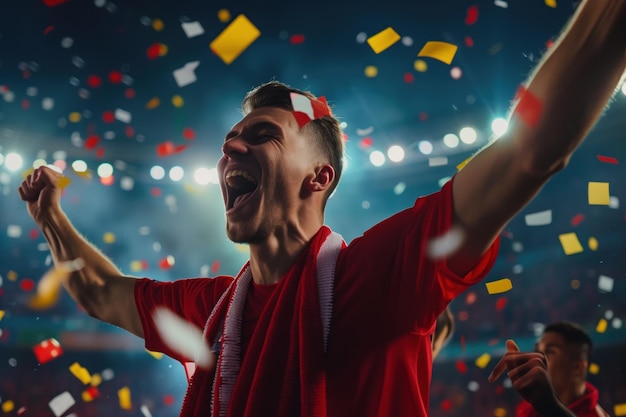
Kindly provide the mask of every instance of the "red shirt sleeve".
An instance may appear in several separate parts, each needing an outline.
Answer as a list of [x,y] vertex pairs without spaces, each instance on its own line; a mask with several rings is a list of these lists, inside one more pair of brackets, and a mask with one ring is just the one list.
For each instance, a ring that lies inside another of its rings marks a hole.
[[423,334],[430,332],[436,317],[451,300],[469,287],[484,278],[493,265],[497,256],[499,239],[495,241],[472,271],[464,276],[458,276],[447,267],[444,259],[432,259],[427,254],[428,245],[432,240],[445,234],[452,226],[453,212],[452,179],[439,191],[417,199],[413,206],[382,221],[351,242],[339,257],[336,290],[338,299],[349,299],[355,309],[363,309],[364,315],[378,322],[387,322],[393,335],[403,334],[408,331]]
[[187,358],[183,358],[169,348],[161,339],[152,318],[152,312],[158,307],[165,307],[180,317],[203,330],[206,321],[218,299],[231,283],[234,278],[226,276],[221,276],[214,278],[196,278],[182,279],[171,282],[161,282],[145,278],[137,280],[134,291],[134,297],[143,328],[146,349],[164,353],[182,362],[187,361]]

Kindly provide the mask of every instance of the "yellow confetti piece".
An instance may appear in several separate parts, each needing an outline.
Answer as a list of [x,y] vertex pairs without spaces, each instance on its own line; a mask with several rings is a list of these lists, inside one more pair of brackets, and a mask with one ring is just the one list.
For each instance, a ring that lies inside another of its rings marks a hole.
[[107,244],[113,244],[116,240],[115,234],[111,232],[105,232],[103,236],[103,242]]
[[499,407],[494,410],[494,416],[497,417],[505,417],[507,414],[507,410],[504,408]]
[[469,157],[457,165],[456,167],[458,171],[462,170],[471,160],[474,157],[472,156],[470,157]]
[[435,59],[450,65],[458,49],[457,46],[446,42],[434,41],[428,41],[422,48],[418,54],[421,58],[423,56]]
[[64,189],[72,183],[71,179],[65,176],[63,176],[58,180],[57,184],[59,188]]
[[0,310],[0,321],[2,320],[5,314],[5,311],[4,310]]
[[506,292],[512,289],[512,281],[508,278],[504,278],[499,280],[485,283],[487,290],[489,294],[498,294]]
[[138,260],[131,261],[130,268],[132,272],[137,272],[142,270],[142,262]]
[[366,66],[364,73],[366,77],[371,78],[376,77],[378,74],[378,70],[376,66],[375,66],[369,65],[371,66]]
[[89,170],[83,171],[77,171],[72,169],[75,174],[80,177],[84,179],[89,180],[93,177],[93,171]]
[[608,324],[607,320],[603,318],[601,319],[600,319],[595,329],[597,333],[603,333],[606,331]]
[[224,23],[228,22],[231,18],[231,16],[230,12],[226,9],[220,9],[217,14],[218,19],[220,22]]
[[599,244],[598,240],[594,237],[590,237],[588,240],[588,246],[590,250],[595,251],[598,249]]
[[428,68],[426,61],[419,59],[414,61],[414,69],[419,72],[426,72]]
[[80,365],[78,362],[74,362],[69,368],[72,374],[84,384],[86,385],[90,383],[91,379],[91,376],[88,370]]
[[626,403],[620,403],[622,404],[618,404],[614,405],[614,413],[616,417],[625,416],[626,416]]
[[2,403],[2,411],[5,413],[9,413],[13,410],[15,406],[13,401],[11,400],[7,400]]
[[565,254],[570,255],[578,253],[583,252],[583,248],[575,232],[567,233],[559,235],[559,239],[563,248]]
[[211,50],[227,64],[231,63],[242,53],[260,36],[260,32],[248,18],[242,14],[236,18],[211,42],[210,46]]
[[160,104],[160,99],[157,97],[153,97],[155,98],[150,99],[146,105],[146,109],[151,110],[157,108]]
[[572,289],[579,289],[580,287],[580,281],[576,279],[575,279],[571,281],[571,285],[570,283]]
[[132,409],[131,395],[130,390],[128,387],[124,387],[120,389],[117,391],[120,408],[128,410]]
[[545,0],[546,7],[547,6],[552,8],[556,8],[557,7],[557,3],[556,0]]
[[152,351],[146,349],[147,352],[156,359],[158,360],[162,359],[163,355],[164,354],[160,352],[156,352]]
[[91,377],[90,385],[95,387],[99,386],[102,382],[102,378],[100,374],[98,373],[94,374]]
[[160,19],[157,18],[152,21],[152,28],[156,31],[162,31],[164,28],[164,22]]
[[94,400],[94,398],[91,393],[90,391],[86,390],[81,393],[82,398],[84,402],[90,402]]
[[600,370],[599,365],[598,365],[595,363],[591,363],[588,368],[589,373],[595,375],[597,375],[598,374]]
[[374,52],[378,54],[382,52],[390,47],[402,38],[400,36],[393,28],[389,27],[382,31],[368,38],[367,42]]
[[81,114],[78,112],[73,112],[69,114],[68,120],[72,123],[76,123],[80,122],[81,118]]
[[184,99],[179,95],[174,95],[172,98],[172,105],[175,107],[179,108],[183,106],[184,104]]
[[7,279],[10,281],[16,281],[18,277],[18,275],[15,271],[11,270],[7,272]]
[[478,357],[475,361],[476,366],[482,369],[484,369],[489,363],[491,359],[491,355],[487,353],[483,353],[482,355]]
[[167,45],[160,43],[158,45],[158,56],[161,57],[167,55],[168,51],[169,50]]
[[605,182],[588,182],[588,201],[589,205],[610,205],[609,183]]

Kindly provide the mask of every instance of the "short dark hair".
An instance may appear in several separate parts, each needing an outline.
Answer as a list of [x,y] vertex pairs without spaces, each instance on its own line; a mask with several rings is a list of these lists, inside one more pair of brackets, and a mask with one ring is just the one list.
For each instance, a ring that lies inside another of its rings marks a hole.
[[544,329],[543,333],[552,332],[561,335],[566,342],[577,347],[589,363],[591,360],[591,356],[593,343],[590,337],[579,324],[568,321],[558,321],[546,325]]
[[[329,162],[335,172],[335,178],[328,191],[324,203],[336,188],[342,173],[343,165],[343,152],[344,148],[343,135],[338,120],[332,116],[325,116],[321,118],[315,119],[306,125],[305,129],[311,129],[311,132],[317,140],[317,144],[320,150],[329,158]],[[283,83],[273,80],[256,87],[247,93],[242,102],[242,110],[245,115],[256,109],[264,107],[275,107],[290,111],[294,110],[291,100],[290,93],[297,93],[305,96],[310,99],[314,100],[318,98],[308,91],[305,91],[293,88]]]

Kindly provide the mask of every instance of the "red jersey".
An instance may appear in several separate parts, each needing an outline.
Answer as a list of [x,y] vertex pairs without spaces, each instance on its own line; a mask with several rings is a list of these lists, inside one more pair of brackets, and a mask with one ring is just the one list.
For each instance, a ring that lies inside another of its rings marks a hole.
[[[473,270],[462,278],[448,269],[444,259],[432,259],[427,256],[427,246],[432,239],[443,235],[450,230],[453,215],[452,186],[451,180],[438,192],[417,199],[412,207],[396,214],[371,228],[340,251],[335,271],[332,316],[326,356],[326,391],[327,413],[328,417],[348,417],[427,416],[432,365],[430,337],[436,318],[452,299],[485,276],[496,260],[498,246],[497,239]],[[202,328],[218,299],[232,281],[232,277],[221,276],[214,278],[185,279],[165,283],[144,279],[137,281],[135,292],[136,302],[142,322],[147,350],[163,352],[181,361],[186,360],[170,350],[159,337],[150,316],[155,306],[166,306],[180,316]],[[244,308],[244,323],[255,325],[245,311],[259,309],[258,304]],[[302,269],[296,265],[288,274]],[[246,300],[250,304],[250,292]]]
[[[609,414],[598,404],[599,394],[597,388],[590,383],[586,381],[586,389],[584,395],[566,407],[578,417],[609,417]],[[516,407],[516,417],[541,417],[541,416],[528,401],[523,401]]]

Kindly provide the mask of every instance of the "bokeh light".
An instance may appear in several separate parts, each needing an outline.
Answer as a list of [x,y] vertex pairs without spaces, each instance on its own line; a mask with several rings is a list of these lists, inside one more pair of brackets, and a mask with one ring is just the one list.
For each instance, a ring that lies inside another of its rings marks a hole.
[[459,135],[460,138],[463,143],[468,144],[474,144],[477,139],[477,133],[473,128],[469,127],[465,127],[460,130]]
[[376,150],[376,151],[371,152],[369,157],[370,161],[374,166],[379,167],[383,166],[385,162],[385,155],[380,151]]

